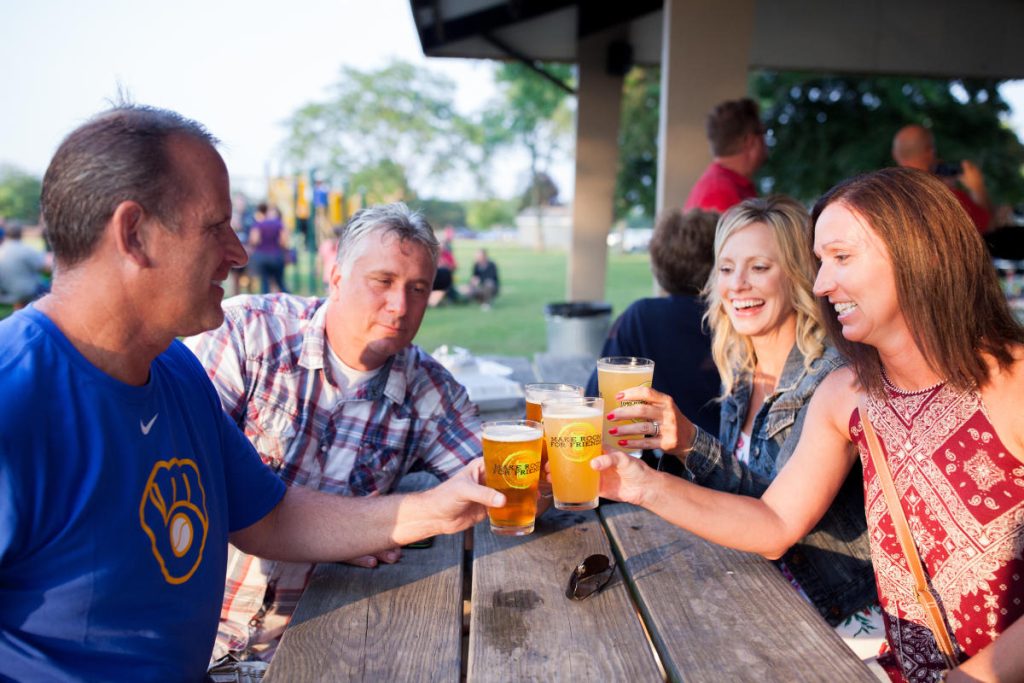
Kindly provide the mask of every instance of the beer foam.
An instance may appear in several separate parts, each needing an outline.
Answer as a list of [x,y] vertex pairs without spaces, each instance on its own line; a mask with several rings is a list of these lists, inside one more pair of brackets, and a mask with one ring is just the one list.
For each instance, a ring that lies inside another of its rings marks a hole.
[[581,395],[578,391],[572,391],[564,389],[526,389],[526,400],[532,403],[540,404],[551,399],[577,397]]
[[614,365],[600,365],[599,370],[606,373],[625,374],[647,374],[653,372],[653,366],[649,365],[648,366]]
[[543,416],[561,419],[577,419],[584,421],[595,418],[603,418],[603,411],[597,407],[577,404],[570,402],[562,403],[558,402],[543,404]]
[[535,440],[543,437],[543,432],[541,429],[532,427],[527,425],[494,425],[486,427],[483,431],[483,437],[489,440],[499,442],[522,442]]

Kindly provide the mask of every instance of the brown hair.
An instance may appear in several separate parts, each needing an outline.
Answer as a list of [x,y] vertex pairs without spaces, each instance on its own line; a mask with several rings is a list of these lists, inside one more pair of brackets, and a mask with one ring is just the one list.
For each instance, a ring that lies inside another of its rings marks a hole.
[[714,259],[714,236],[719,214],[699,209],[692,209],[685,213],[677,208],[664,211],[658,216],[649,247],[652,271],[659,285],[669,294],[698,294],[710,274]]
[[719,104],[709,113],[706,123],[706,131],[713,155],[717,157],[726,156],[739,153],[742,149],[743,140],[749,133],[761,134],[764,130],[757,104],[748,97],[736,100],[726,101]]
[[[1013,362],[1010,345],[1024,342],[1024,329],[1013,319],[983,240],[965,210],[945,185],[930,174],[907,168],[889,168],[848,179],[827,192],[816,204],[811,216],[815,224],[824,209],[834,203],[841,203],[861,216],[885,245],[891,261],[898,303],[916,344],[933,370],[957,389],[966,390],[986,384],[990,373],[984,355],[989,353],[1003,369]],[[834,310],[825,298],[818,299],[830,340],[855,368],[862,387],[879,397],[884,393],[880,359],[874,347],[844,339]]]
[[138,202],[145,210],[158,217],[170,228],[174,228],[181,197],[180,183],[167,152],[167,140],[175,135],[189,136],[213,147],[217,141],[202,125],[169,110],[125,103],[98,115],[68,135],[60,145],[48,167],[42,183],[41,206],[46,235],[58,264],[67,268],[87,258],[93,250],[118,204],[128,200]]

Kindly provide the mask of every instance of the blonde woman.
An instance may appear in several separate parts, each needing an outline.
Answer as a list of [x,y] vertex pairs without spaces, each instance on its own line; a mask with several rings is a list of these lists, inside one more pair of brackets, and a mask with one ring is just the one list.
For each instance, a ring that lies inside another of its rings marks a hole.
[[[631,448],[658,448],[680,459],[690,480],[710,488],[757,497],[765,491],[791,457],[798,442],[810,399],[818,385],[843,362],[833,348],[824,345],[825,332],[812,290],[815,266],[809,243],[809,214],[799,203],[784,196],[748,199],[728,210],[719,221],[714,242],[715,264],[703,293],[708,303],[707,319],[712,332],[712,354],[722,379],[721,422],[718,438],[701,429],[679,411],[671,397],[646,387],[624,391],[624,398],[646,403],[614,410],[614,419],[633,418],[641,421],[618,429],[620,435],[647,435],[627,442]],[[843,637],[859,636],[850,646],[866,659],[876,654],[883,638],[866,529],[860,468],[855,468],[818,526],[786,553],[779,566]]]

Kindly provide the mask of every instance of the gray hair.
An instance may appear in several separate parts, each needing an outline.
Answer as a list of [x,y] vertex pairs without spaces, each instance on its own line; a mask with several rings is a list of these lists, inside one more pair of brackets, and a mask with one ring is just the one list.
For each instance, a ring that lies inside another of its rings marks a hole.
[[360,247],[368,236],[379,233],[395,235],[401,242],[410,241],[420,244],[427,249],[432,263],[436,265],[440,248],[439,243],[431,226],[419,212],[410,210],[408,206],[401,202],[363,208],[351,217],[343,229],[339,238],[337,262],[338,268],[343,276],[350,274],[353,265],[363,251]]
[[124,201],[134,201],[173,229],[182,192],[167,150],[167,140],[174,135],[188,136],[214,147],[219,142],[201,124],[169,110],[124,103],[99,114],[69,134],[59,146],[44,176],[41,195],[41,208],[46,234],[58,263],[66,267],[82,261],[91,254],[117,206]]

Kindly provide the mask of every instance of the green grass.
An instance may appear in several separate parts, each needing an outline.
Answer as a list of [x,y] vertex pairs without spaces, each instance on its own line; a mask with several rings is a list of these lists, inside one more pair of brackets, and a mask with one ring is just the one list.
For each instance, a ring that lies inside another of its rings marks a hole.
[[[566,252],[552,250],[540,252],[516,245],[485,243],[491,258],[497,263],[501,280],[501,291],[490,311],[483,311],[474,303],[445,306],[428,310],[415,342],[430,352],[443,344],[463,346],[475,354],[487,354],[528,356],[546,350],[545,303],[565,301],[567,258]],[[652,295],[652,281],[647,254],[610,254],[605,299],[613,305],[613,318],[618,315],[635,299]],[[464,284],[468,281],[478,244],[464,240],[456,243],[455,251],[458,264],[455,283]],[[286,283],[300,294],[310,295],[309,260],[305,252],[299,255],[298,271],[288,273]],[[0,320],[11,313],[11,307],[0,305]]]
[[[428,310],[415,342],[430,352],[442,344],[452,344],[464,347],[476,354],[530,355],[546,349],[545,303],[565,301],[567,254],[561,251],[538,252],[516,245],[486,244],[489,254],[498,266],[501,280],[501,290],[490,311],[481,311],[477,304],[449,305]],[[648,254],[610,254],[605,300],[612,304],[614,318],[635,299],[651,295],[652,285]],[[459,265],[456,277],[456,284],[465,283],[469,278],[477,245],[466,241],[456,244],[455,253]]]

